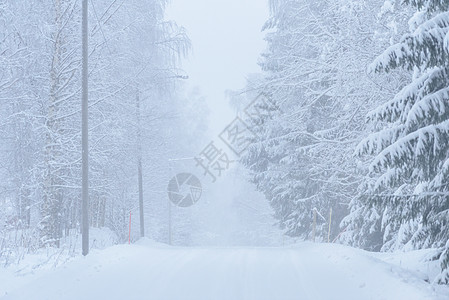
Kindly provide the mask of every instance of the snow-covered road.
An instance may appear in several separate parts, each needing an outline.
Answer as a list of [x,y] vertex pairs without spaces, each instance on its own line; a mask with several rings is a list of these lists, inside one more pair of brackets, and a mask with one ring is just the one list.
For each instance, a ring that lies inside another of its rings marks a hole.
[[437,295],[431,286],[407,271],[376,259],[362,251],[341,246],[306,243],[287,248],[186,248],[166,247],[145,241],[135,245],[122,245],[91,253],[87,258],[79,257],[63,266],[50,271],[10,290],[3,288],[6,294],[2,299],[33,299],[78,300],[95,299],[210,300],[286,300],[293,299],[297,300],[382,299],[406,300],[423,299],[449,299],[440,291]]

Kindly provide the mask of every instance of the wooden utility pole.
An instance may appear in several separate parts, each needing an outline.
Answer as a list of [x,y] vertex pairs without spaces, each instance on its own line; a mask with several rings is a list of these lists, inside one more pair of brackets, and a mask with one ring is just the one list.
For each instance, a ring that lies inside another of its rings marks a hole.
[[313,242],[315,242],[316,230],[316,216],[317,212],[315,207],[313,210],[313,234],[312,232],[313,238]]
[[[172,226],[171,221],[172,216],[171,207],[171,201],[169,197],[167,198],[168,210],[168,244],[171,245],[172,243],[172,235],[171,228]],[[173,175],[172,174],[171,160],[169,158],[168,162],[169,168],[169,176]],[[169,179],[170,181],[170,178]]]
[[172,205],[170,200],[168,200],[168,244],[171,245],[172,245],[172,213],[171,209],[172,209],[171,205]]
[[331,230],[332,214],[332,206],[330,209],[329,223],[328,236],[328,244],[330,241],[330,234]]
[[83,0],[82,3],[82,253],[85,257],[89,251],[89,218],[88,214],[89,210],[88,208],[89,204],[89,181],[88,174],[89,176],[88,167],[89,167],[88,160],[89,156],[88,145],[88,0]]
[[141,138],[142,140],[141,117],[140,104],[139,89],[137,89],[136,101],[137,115],[137,137],[138,159],[138,175],[139,197],[139,201],[140,223],[140,234],[143,238],[145,235],[144,228],[145,230],[144,221],[144,216],[143,193],[143,187],[142,154],[142,143]]

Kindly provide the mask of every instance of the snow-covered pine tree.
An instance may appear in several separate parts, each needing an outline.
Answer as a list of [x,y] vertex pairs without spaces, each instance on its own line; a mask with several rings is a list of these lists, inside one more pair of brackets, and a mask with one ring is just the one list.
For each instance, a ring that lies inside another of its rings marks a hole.
[[369,114],[369,119],[376,124],[378,130],[361,142],[357,149],[358,154],[373,154],[374,158],[370,165],[371,176],[375,180],[368,184],[364,195],[365,207],[374,206],[381,212],[384,235],[384,250],[405,245],[413,248],[436,247],[440,248],[442,273],[437,280],[441,283],[449,283],[449,156],[449,0],[404,0],[405,3],[415,8],[416,12],[409,22],[410,32],[402,37],[399,43],[392,45],[369,66],[372,72],[388,72],[393,69],[404,68],[413,72],[413,79],[394,98],[380,106]]

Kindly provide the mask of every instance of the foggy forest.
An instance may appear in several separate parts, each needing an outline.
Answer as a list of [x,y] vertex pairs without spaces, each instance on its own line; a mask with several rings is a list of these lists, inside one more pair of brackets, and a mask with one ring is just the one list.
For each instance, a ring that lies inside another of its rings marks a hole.
[[0,299],[280,300],[449,299],[449,0],[18,0],[0,0]]

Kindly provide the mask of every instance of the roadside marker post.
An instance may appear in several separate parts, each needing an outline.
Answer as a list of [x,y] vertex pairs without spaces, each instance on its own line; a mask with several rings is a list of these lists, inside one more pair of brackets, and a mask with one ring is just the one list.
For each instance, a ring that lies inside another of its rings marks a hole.
[[131,237],[131,219],[132,213],[130,210],[129,221],[129,238],[128,242],[130,245]]

